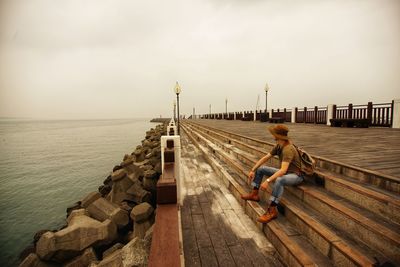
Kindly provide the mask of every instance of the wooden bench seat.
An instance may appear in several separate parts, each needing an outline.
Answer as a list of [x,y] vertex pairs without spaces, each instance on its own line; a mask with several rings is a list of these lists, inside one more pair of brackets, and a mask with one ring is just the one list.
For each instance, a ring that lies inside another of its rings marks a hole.
[[270,123],[284,123],[285,121],[285,119],[281,117],[271,117],[269,120]]
[[250,121],[253,119],[250,117],[244,117],[240,119],[243,121]]
[[348,127],[353,128],[351,127],[364,128],[368,128],[370,123],[370,120],[368,119],[330,119],[331,127]]

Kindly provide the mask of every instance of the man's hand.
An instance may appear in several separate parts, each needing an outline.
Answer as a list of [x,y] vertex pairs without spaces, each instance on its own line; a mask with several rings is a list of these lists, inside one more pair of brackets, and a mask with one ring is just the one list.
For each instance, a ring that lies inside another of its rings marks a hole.
[[260,187],[260,188],[262,191],[266,191],[269,183],[267,182],[269,181],[266,181],[262,183]]
[[248,181],[250,182],[254,179],[255,175],[255,172],[251,170],[248,175]]

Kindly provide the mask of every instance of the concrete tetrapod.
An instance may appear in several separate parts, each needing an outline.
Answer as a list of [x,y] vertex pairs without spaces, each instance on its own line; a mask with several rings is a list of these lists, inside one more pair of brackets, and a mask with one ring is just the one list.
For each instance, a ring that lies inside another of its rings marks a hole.
[[119,206],[115,204],[110,202],[103,198],[99,198],[91,204],[88,206],[87,210],[91,217],[102,222],[106,220],[107,219],[109,219],[115,223],[118,227],[119,228],[121,228],[125,226],[129,223],[129,219],[127,211],[123,210]]
[[85,210],[81,209],[72,212],[68,219],[68,227],[54,233],[52,232],[47,232],[43,234],[37,243],[36,252],[41,259],[47,260],[64,261],[78,255],[82,251],[88,247],[94,245],[103,244],[107,244],[113,241],[117,236],[117,227],[115,223],[108,219],[103,222],[100,222],[87,216]]

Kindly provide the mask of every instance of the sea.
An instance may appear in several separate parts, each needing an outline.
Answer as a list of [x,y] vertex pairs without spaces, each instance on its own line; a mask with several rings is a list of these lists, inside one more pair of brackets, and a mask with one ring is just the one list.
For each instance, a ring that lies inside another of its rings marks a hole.
[[19,253],[32,243],[34,234],[38,231],[44,229],[58,229],[66,223],[66,208],[81,200],[90,192],[96,191],[110,173],[114,166],[121,163],[124,155],[132,153],[145,137],[145,132],[158,124],[146,119],[83,120],[32,120],[0,119],[0,266],[19,266]]

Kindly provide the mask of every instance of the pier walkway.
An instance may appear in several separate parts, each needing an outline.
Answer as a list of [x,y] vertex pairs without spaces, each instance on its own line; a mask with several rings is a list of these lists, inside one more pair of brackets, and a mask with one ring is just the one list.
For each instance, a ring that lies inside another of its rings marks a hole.
[[183,178],[181,186],[183,198],[183,205],[181,209],[181,215],[185,261],[185,266],[266,266],[283,266],[275,256],[276,250],[262,232],[244,212],[242,207],[218,176],[214,172],[212,168],[205,160],[198,148],[193,145],[183,133],[182,138],[182,156],[181,161],[183,168]]
[[[294,123],[284,123],[290,128],[289,135],[297,145],[302,147],[312,154],[340,162],[379,172],[386,174],[395,176],[400,178],[400,129],[384,128],[342,128],[330,127],[325,125]],[[199,119],[194,121],[200,124],[258,139],[273,144],[274,140],[267,130],[271,123],[260,123],[259,121],[217,120],[211,120]]]
[[[280,216],[267,224],[261,224],[256,221],[266,210],[272,187],[260,193],[261,202],[243,201],[240,195],[251,190],[247,177],[248,172],[255,162],[269,151],[275,143],[267,131],[268,123],[218,120],[183,120],[181,126],[181,220],[185,266],[374,266],[400,266],[400,131],[395,129],[374,128],[362,129],[333,128],[319,125],[289,124],[289,134],[298,146],[302,146],[317,159],[317,167],[314,176],[306,176],[304,182],[294,187],[287,187],[278,207]],[[267,164],[279,168],[279,160],[273,157]]]

